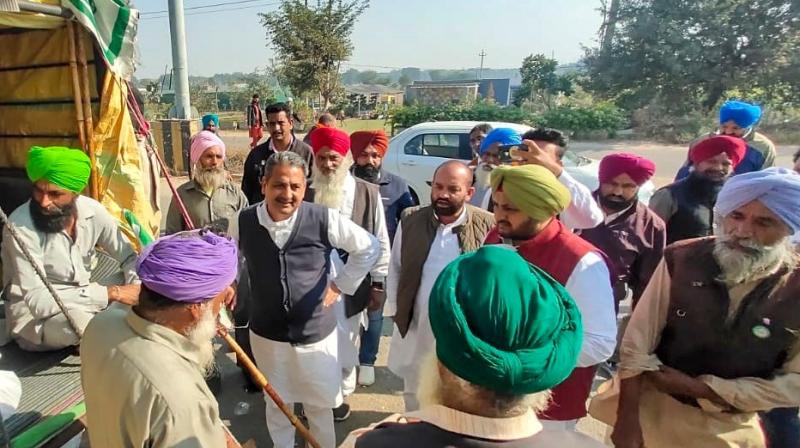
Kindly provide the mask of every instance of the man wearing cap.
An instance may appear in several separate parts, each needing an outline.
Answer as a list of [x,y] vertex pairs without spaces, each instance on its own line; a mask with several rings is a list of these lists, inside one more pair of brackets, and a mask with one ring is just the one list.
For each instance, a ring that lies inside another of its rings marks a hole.
[[[800,191],[800,175],[784,168],[770,168],[735,176],[722,187],[715,209],[721,218],[714,236],[680,242],[668,247],[648,286],[634,311],[622,342],[619,377],[622,381],[612,440],[620,448],[645,446],[649,448],[684,446],[764,447],[764,441],[756,412],[800,405],[800,343],[796,337],[800,324],[800,271],[797,254],[789,240],[790,235],[800,229],[800,209],[796,206]],[[789,445],[781,445],[782,440],[774,440],[775,446],[796,446],[796,441]]]
[[216,134],[219,127],[219,116],[216,114],[207,114],[202,117],[201,121],[202,125],[202,130],[210,132]]
[[134,447],[226,447],[226,435],[216,401],[203,380],[214,362],[213,340],[219,311],[233,299],[238,260],[236,244],[232,241],[209,232],[194,231],[181,233],[160,239],[145,248],[137,263],[137,270],[142,282],[139,302],[131,309],[110,309],[99,314],[88,326],[81,347],[81,378],[86,401],[88,434],[92,446],[113,448]]
[[443,270],[431,291],[429,307],[431,327],[436,341],[425,361],[420,389],[421,410],[400,415],[394,415],[366,430],[356,430],[341,446],[363,448],[388,448],[412,446],[423,448],[458,447],[556,448],[563,447],[600,447],[604,445],[576,432],[545,432],[535,413],[548,405],[549,389],[568,377],[579,355],[582,335],[581,313],[565,289],[542,270],[529,264],[513,250],[489,246],[459,257]]
[[393,244],[386,290],[387,294],[385,315],[393,317],[394,325],[388,359],[388,366],[391,372],[403,379],[403,398],[406,412],[420,409],[417,394],[420,378],[420,367],[425,356],[434,342],[428,315],[428,303],[431,290],[436,279],[445,266],[462,254],[475,251],[481,246],[486,235],[494,225],[494,218],[491,214],[468,203],[474,191],[472,170],[460,161],[452,160],[442,164],[435,170],[431,185],[430,206],[407,209],[397,230]]
[[663,220],[645,205],[638,200],[639,188],[655,174],[655,164],[646,158],[632,154],[618,153],[606,156],[600,161],[599,172],[600,187],[593,194],[605,214],[604,222],[594,228],[576,231],[580,236],[604,252],[612,263],[614,276],[614,296],[617,306],[625,297],[629,289],[631,293],[634,307],[648,283],[653,272],[661,259],[666,242],[666,228]]
[[[381,250],[378,240],[335,209],[303,201],[306,188],[306,165],[304,159],[293,151],[275,153],[267,160],[263,185],[265,201],[244,210],[232,222],[228,233],[238,241],[248,269],[252,296],[250,314],[250,340],[256,363],[286,403],[302,403],[310,429],[323,448],[334,447],[336,442],[332,409],[342,405],[342,367],[338,360],[337,302],[342,294],[353,295],[377,261]],[[295,429],[275,404],[268,401],[266,409],[267,426],[275,448],[294,448]],[[332,266],[333,252],[341,250],[348,254],[346,264]]]
[[[408,208],[416,205],[405,180],[388,172],[382,170],[382,160],[388,147],[388,138],[383,130],[357,131],[350,135],[350,144],[355,163],[353,167],[353,173],[355,177],[379,186],[383,206],[384,210],[389,242],[393,241],[402,213]],[[369,308],[367,327],[362,331],[359,352],[358,384],[362,386],[370,386],[375,382],[374,365],[377,357],[383,321],[383,303]]]
[[[521,136],[514,130],[507,128],[498,128],[491,131],[481,143],[481,162],[476,170],[476,197],[483,196],[478,203],[476,198],[472,203],[492,212],[490,176],[493,169],[501,164],[498,151],[500,146],[519,145],[519,149],[514,156],[520,164],[534,164],[547,168],[569,191],[572,198],[568,206],[558,218],[570,229],[594,228],[603,221],[603,213],[596,203],[591,192],[587,187],[576,180],[563,169],[562,159],[567,147],[567,139],[559,130],[544,128],[532,129]],[[522,145],[523,140],[529,141]]]
[[[755,131],[755,127],[762,115],[762,110],[760,106],[742,101],[730,100],[723,104],[720,109],[719,118],[720,125],[717,131],[693,141],[690,145],[690,149],[703,140],[715,135],[727,135],[742,138],[747,146],[747,150],[741,162],[735,168],[733,174],[738,174],[755,171],[774,166],[775,160],[777,155],[775,146],[771,140],[763,134]],[[690,156],[686,162],[680,169],[676,176],[676,182],[688,176],[693,163]]]
[[495,169],[492,174],[494,213],[497,226],[486,236],[486,244],[505,244],[515,248],[524,259],[545,271],[566,288],[576,303],[583,318],[583,344],[575,368],[566,380],[553,389],[552,403],[540,415],[545,421],[546,428],[557,430],[573,430],[579,418],[586,416],[586,405],[597,365],[608,359],[613,354],[617,340],[616,314],[608,263],[603,253],[589,243],[568,230],[556,217],[570,202],[570,193],[551,171],[539,165],[525,165],[517,167],[502,166]]
[[[349,172],[354,162],[350,149],[350,138],[345,131],[335,128],[325,127],[316,129],[311,135],[311,143],[315,156],[312,177],[312,186],[307,192],[306,200],[336,210],[375,237],[380,243],[380,257],[358,290],[353,295],[346,295],[335,305],[340,333],[338,356],[343,370],[343,393],[346,397],[355,392],[361,327],[369,326],[365,310],[378,310],[383,307],[385,283],[390,255],[390,247],[386,224],[386,219],[379,189],[376,185],[355,177]],[[334,411],[335,421],[341,421],[349,417],[349,405],[345,402],[341,408]],[[347,253],[339,252],[333,259],[333,268],[338,271],[347,259]]]
[[649,202],[649,207],[666,223],[668,244],[681,240],[712,235],[714,224],[714,206],[719,192],[728,178],[744,156],[746,151],[746,144],[741,138],[721,135],[711,137],[700,142],[691,149],[689,157],[693,164],[691,172],[685,179],[675,182],[656,191]]
[[[229,174],[225,167],[226,145],[214,132],[203,130],[193,137],[190,149],[190,162],[192,169],[192,179],[179,187],[177,191],[195,228],[211,226],[224,230],[228,228],[228,221],[240,211],[248,206],[247,198],[237,185],[232,182]],[[189,228],[185,222],[177,202],[172,200],[168,211],[166,223],[166,234],[172,234]]]
[[285,103],[275,103],[266,107],[265,112],[267,127],[270,137],[266,142],[256,146],[249,154],[245,162],[241,188],[247,197],[250,204],[256,204],[264,200],[261,183],[267,159],[273,154],[288,151],[295,152],[305,159],[309,170],[306,174],[310,177],[313,164],[313,152],[310,146],[294,136],[294,124],[291,107]]
[[[120,302],[128,305],[136,303],[139,287],[135,267],[136,256],[133,248],[118,227],[117,222],[99,202],[80,194],[88,184],[91,168],[90,160],[83,151],[61,147],[34,147],[29,151],[26,169],[33,186],[32,198],[10,214],[10,220],[28,250],[68,310],[72,319],[82,331],[94,315],[109,306],[110,302]],[[67,319],[9,231],[5,227],[2,244],[3,283],[7,296],[6,306],[9,332],[22,349],[35,351],[58,349],[79,344],[80,340],[69,324]],[[120,264],[124,276],[124,284],[102,285],[92,280],[92,266],[97,253],[98,247]]]

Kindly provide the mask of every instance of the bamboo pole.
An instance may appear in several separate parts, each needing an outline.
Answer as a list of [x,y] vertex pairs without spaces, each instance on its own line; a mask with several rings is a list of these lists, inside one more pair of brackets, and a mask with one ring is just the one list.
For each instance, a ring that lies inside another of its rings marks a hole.
[[88,153],[88,150],[85,133],[85,121],[82,104],[81,93],[76,53],[76,46],[74,30],[75,23],[71,21],[67,21],[67,30],[69,46],[69,63],[72,80],[73,94],[77,119],[79,144],[84,151]]
[[86,150],[91,162],[91,196],[98,201],[102,200],[99,188],[99,180],[97,168],[97,163],[93,139],[93,118],[90,94],[91,90],[84,41],[84,33],[80,27],[74,26],[75,39],[77,42],[77,61],[81,72],[82,84],[82,98],[85,121],[84,121],[87,144]]

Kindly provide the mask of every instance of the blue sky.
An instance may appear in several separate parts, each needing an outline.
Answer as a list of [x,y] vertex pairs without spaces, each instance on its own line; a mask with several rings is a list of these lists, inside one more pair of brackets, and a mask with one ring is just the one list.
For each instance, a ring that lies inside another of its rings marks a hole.
[[[364,70],[389,71],[384,67],[459,68],[477,67],[481,61],[478,55],[482,49],[486,51],[485,66],[495,68],[518,67],[525,56],[532,53],[552,55],[562,63],[576,62],[582,54],[581,45],[594,45],[602,19],[597,9],[600,2],[593,0],[561,0],[557,2],[541,0],[371,0],[370,6],[357,23],[352,37],[354,49],[350,67]],[[192,75],[207,76],[217,73],[241,71],[248,72],[267,65],[274,54],[267,44],[263,28],[259,23],[257,13],[276,9],[277,0],[257,0],[250,3],[229,6],[229,11],[201,14],[195,13],[219,8],[187,11],[186,24],[189,70]],[[142,64],[136,73],[139,78],[156,77],[172,64],[168,19],[162,14],[143,14],[139,27],[139,47]],[[167,0],[137,0],[134,5],[143,13],[166,10]],[[184,0],[186,8],[226,2],[234,0]]]

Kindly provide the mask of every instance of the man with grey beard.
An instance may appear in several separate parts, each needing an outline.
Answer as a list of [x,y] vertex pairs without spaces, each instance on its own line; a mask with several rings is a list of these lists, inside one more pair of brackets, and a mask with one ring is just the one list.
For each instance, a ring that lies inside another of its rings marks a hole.
[[[789,237],[800,229],[800,175],[784,168],[770,168],[762,171],[737,175],[729,180],[721,190],[716,201],[717,226],[715,236],[682,241],[667,247],[662,260],[634,311],[622,342],[619,375],[621,382],[618,411],[603,420],[616,421],[611,438],[617,448],[644,447],[653,448],[679,446],[764,447],[765,443],[756,412],[800,405],[800,345],[797,334],[800,327],[800,270],[797,256]],[[770,440],[770,446],[783,446],[783,440]]]
[[238,272],[238,250],[234,241],[207,231],[181,232],[159,240],[144,249],[137,262],[137,271],[142,282],[139,304],[129,309],[111,308],[97,316],[87,327],[81,347],[81,376],[86,401],[89,438],[92,446],[109,448],[140,447],[166,448],[179,446],[189,448],[236,446],[227,435],[219,415],[218,404],[203,379],[213,364],[214,354],[212,340],[216,332],[216,321],[221,309],[231,303],[235,294],[232,286]]
[[[192,138],[190,150],[190,161],[192,169],[192,179],[176,189],[196,229],[209,226],[222,230],[228,229],[229,220],[249,205],[247,198],[238,186],[232,182],[231,178],[225,167],[226,147],[223,141],[211,131],[201,131]],[[166,222],[166,235],[189,229],[184,220],[177,202],[173,200],[170,205]]]
[[[380,256],[368,275],[354,294],[343,296],[336,306],[339,335],[339,362],[342,368],[342,392],[345,397],[353,393],[356,386],[356,367],[359,363],[358,356],[361,327],[367,327],[368,323],[366,311],[383,307],[385,279],[388,273],[390,247],[384,211],[378,186],[355,177],[351,174],[350,169],[354,162],[350,149],[350,138],[346,132],[336,128],[322,127],[313,131],[309,137],[314,153],[314,163],[312,169],[311,189],[307,190],[306,200],[338,211],[375,237],[380,242]],[[332,256],[333,271],[342,270],[348,254],[340,251]],[[334,410],[334,421],[342,421],[349,417],[349,405],[344,403]]]

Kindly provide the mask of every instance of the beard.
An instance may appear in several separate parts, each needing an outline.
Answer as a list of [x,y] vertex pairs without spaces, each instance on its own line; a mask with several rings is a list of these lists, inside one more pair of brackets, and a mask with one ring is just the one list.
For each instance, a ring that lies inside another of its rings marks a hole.
[[332,209],[340,210],[343,193],[344,180],[348,175],[353,162],[352,157],[349,152],[342,162],[333,173],[325,174],[314,164],[312,171],[312,186],[314,190],[314,203],[322,205]]
[[713,252],[715,258],[721,269],[721,273],[718,279],[730,287],[741,284],[745,282],[758,280],[768,275],[776,268],[783,264],[793,268],[797,265],[798,257],[789,237],[772,246],[764,246],[750,239],[742,239],[727,235],[718,227]]
[[216,316],[214,316],[210,302],[206,304],[203,315],[198,323],[188,332],[187,337],[194,346],[198,348],[200,370],[204,377],[208,377],[215,369],[213,339],[216,334],[217,324]]
[[33,224],[36,229],[45,233],[57,233],[65,230],[69,220],[77,216],[76,196],[70,203],[60,206],[53,205],[46,209],[42,207],[35,201],[31,200],[29,204]]
[[612,195],[604,196],[600,195],[599,198],[600,205],[605,208],[614,212],[618,212],[626,209],[637,201],[637,196],[634,196],[632,199],[628,200],[621,196]]
[[363,166],[357,165],[354,166],[353,173],[356,177],[371,183],[376,184],[380,181],[380,167],[376,167],[368,164]]
[[487,189],[491,187],[491,173],[495,166],[491,164],[487,164],[481,161],[476,168],[475,173],[475,187],[481,187]]
[[224,167],[218,167],[206,168],[196,163],[193,176],[194,181],[203,189],[213,191],[224,185],[227,180],[227,173]]

